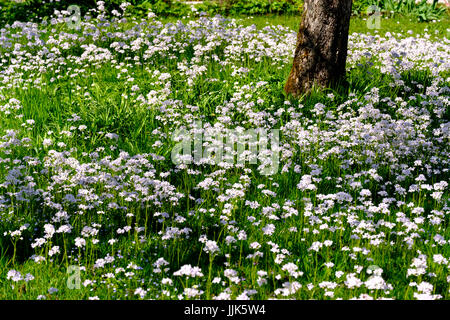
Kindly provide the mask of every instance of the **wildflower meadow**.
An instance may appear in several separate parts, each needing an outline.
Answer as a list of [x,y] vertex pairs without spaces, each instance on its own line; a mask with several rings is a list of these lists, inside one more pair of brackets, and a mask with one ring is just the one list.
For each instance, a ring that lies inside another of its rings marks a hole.
[[95,7],[78,17],[76,7],[55,12],[51,18],[40,21],[16,21],[0,27],[0,299],[95,300],[153,299],[157,300],[382,299],[405,300],[425,299],[442,300],[450,299],[449,162],[450,35],[448,14],[430,22],[417,22],[407,17],[381,17],[378,28],[369,27],[370,17],[352,17],[349,37],[346,85],[332,89],[321,89],[297,98],[285,95],[282,89],[291,68],[300,16],[226,16],[210,14],[194,9],[183,17],[163,17],[148,10],[144,17],[129,14],[126,1],[110,13],[100,0]]

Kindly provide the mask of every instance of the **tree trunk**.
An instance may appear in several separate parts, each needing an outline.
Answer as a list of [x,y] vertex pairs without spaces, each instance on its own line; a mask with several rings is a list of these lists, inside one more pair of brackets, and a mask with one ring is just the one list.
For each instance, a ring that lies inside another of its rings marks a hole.
[[345,68],[347,55],[348,37],[352,4],[352,0],[304,0],[304,10],[297,39],[297,46],[294,58],[293,66],[285,87],[285,93],[298,96],[304,93],[309,93],[314,85],[321,87],[329,87],[341,81],[345,76]]

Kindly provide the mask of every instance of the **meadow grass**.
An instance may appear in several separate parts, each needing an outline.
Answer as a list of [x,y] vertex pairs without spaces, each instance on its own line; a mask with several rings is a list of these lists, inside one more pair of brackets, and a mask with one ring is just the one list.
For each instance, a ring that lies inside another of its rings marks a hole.
[[[405,36],[409,36],[408,31],[412,31],[415,34],[423,34],[427,33],[434,38],[450,37],[450,15],[443,15],[439,20],[435,20],[427,23],[419,22],[415,18],[399,15],[394,17],[381,17],[379,28],[372,25],[368,22],[366,17],[361,17],[353,16],[350,21],[350,33],[380,34],[383,35],[387,32],[399,34]],[[254,24],[257,28],[262,28],[269,25],[282,25],[296,31],[298,30],[300,23],[301,15],[273,15],[251,16],[240,16],[230,17],[235,19],[241,24],[245,26],[249,26]],[[171,23],[178,21],[176,20],[187,21],[190,18],[181,18],[167,17],[162,20]]]
[[[300,99],[285,96],[282,88],[289,73],[299,16],[270,16],[266,17],[237,18],[235,22],[220,18],[184,19],[182,24],[171,19],[104,23],[101,19],[82,23],[81,30],[69,30],[60,19],[53,25],[16,25],[5,31],[0,50],[0,299],[246,299],[290,298],[299,299],[378,299],[449,299],[448,192],[448,148],[449,44],[446,17],[437,23],[419,24],[406,18],[382,20],[380,31],[368,30],[363,18],[352,19],[350,45],[346,87],[316,91]],[[279,172],[270,176],[261,175],[257,165],[200,164],[176,165],[171,161],[172,134],[179,127],[194,131],[194,119],[205,123],[282,130]],[[69,266],[80,266],[80,287],[75,289],[67,285],[78,279],[66,270]]]

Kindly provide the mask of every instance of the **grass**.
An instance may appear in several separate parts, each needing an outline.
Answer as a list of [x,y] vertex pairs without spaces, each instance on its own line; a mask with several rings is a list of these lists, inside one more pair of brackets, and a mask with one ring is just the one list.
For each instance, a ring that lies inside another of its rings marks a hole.
[[[450,15],[444,15],[441,20],[428,23],[420,23],[412,18],[404,16],[398,16],[394,18],[381,18],[380,23],[380,28],[370,28],[368,24],[367,18],[359,17],[352,17],[350,24],[350,33],[366,33],[383,35],[388,32],[408,36],[408,31],[421,35],[427,33],[436,38],[449,37],[450,33],[449,27],[450,21]],[[254,24],[256,27],[261,28],[267,25],[282,25],[294,30],[297,31],[300,23],[300,16],[284,15],[279,16],[258,16],[237,18],[240,23],[244,25],[250,25]]]
[[[149,26],[126,24],[96,27],[105,39],[88,34],[84,43],[111,49],[112,58],[99,52],[81,59],[81,41],[46,26],[42,38],[56,37],[58,41],[49,47],[57,57],[46,56],[42,47],[27,46],[27,30],[16,30],[17,38],[11,41],[23,44],[24,54],[14,54],[6,45],[2,47],[2,71],[13,65],[18,66],[13,73],[2,73],[4,82],[0,89],[1,112],[0,129],[0,299],[138,299],[140,289],[145,290],[144,298],[165,299],[211,298],[224,294],[234,299],[245,292],[254,299],[281,297],[304,299],[352,298],[367,295],[376,298],[412,299],[417,291],[406,274],[420,254],[426,254],[427,273],[416,277],[414,281],[434,284],[431,293],[449,299],[448,265],[434,262],[433,256],[439,254],[449,258],[449,248],[431,239],[438,234],[448,239],[448,195],[444,189],[441,201],[434,200],[425,189],[404,195],[397,194],[392,183],[409,188],[421,172],[427,175],[429,185],[448,180],[445,138],[434,137],[434,131],[448,124],[448,110],[439,117],[441,105],[449,95],[444,91],[429,96],[426,88],[448,86],[449,71],[439,71],[440,79],[428,69],[415,68],[401,72],[399,85],[392,74],[381,72],[384,61],[362,58],[363,48],[354,48],[361,56],[358,64],[351,62],[348,69],[349,90],[319,90],[301,100],[286,97],[281,90],[290,70],[290,53],[286,30],[250,35],[239,43],[220,31],[243,32],[242,28],[204,25],[190,27],[194,32],[172,31],[155,22]],[[252,127],[257,123],[266,129],[283,128],[286,158],[281,161],[279,172],[273,176],[260,175],[256,165],[226,168],[216,165],[191,165],[186,168],[175,166],[169,157],[175,143],[170,136],[179,126],[189,127],[191,119]],[[406,18],[382,20],[379,34],[412,32],[416,38],[427,32],[443,43],[447,17],[440,22],[419,24]],[[363,283],[372,277],[366,270],[375,265],[383,270],[383,278],[393,289],[374,290],[363,287],[349,288],[347,276],[362,268],[356,275]],[[236,19],[243,26],[255,25],[257,29],[279,24],[296,31],[299,17],[269,16]],[[265,39],[274,41],[269,48],[286,41],[286,49],[258,57],[259,50],[233,55],[232,50],[251,43],[264,43]],[[112,50],[111,43],[130,43],[142,31],[154,53],[150,54],[145,48]],[[219,44],[202,56],[194,45],[207,46],[205,35],[193,40],[196,29],[212,37]],[[186,264],[200,267],[204,277],[182,277],[172,274]],[[374,103],[384,119],[359,116],[360,107]],[[45,237],[45,226],[49,224],[59,227],[68,224],[73,231]],[[356,18],[351,21],[351,33],[371,33],[363,19]],[[297,185],[304,174],[313,175],[315,190],[300,190]],[[10,269],[34,276],[30,281],[6,279]],[[220,253],[206,253],[203,237],[217,243]],[[425,144],[408,135],[409,122],[417,133],[423,129]],[[80,266],[80,286],[74,290],[68,283],[76,286],[77,274],[66,271],[69,265]],[[352,200],[328,200],[323,197],[346,191]],[[388,212],[370,210],[394,199],[400,204],[389,208]],[[414,208],[424,208],[427,222],[415,222]],[[207,177],[212,177],[216,188],[198,188]],[[428,174],[425,168],[415,164],[418,159],[441,173]],[[400,218],[402,212],[416,224],[418,237],[413,226]],[[264,234],[262,227],[272,224],[275,228],[274,234]],[[302,275],[284,268],[289,263],[295,264]],[[107,33],[128,30],[116,38],[106,38]],[[381,183],[368,173],[374,168],[382,178]],[[369,190],[372,196],[362,200],[361,189]],[[318,104],[323,104],[334,118],[322,113]],[[26,226],[19,236],[9,235],[22,226]],[[407,245],[408,237],[417,237],[412,248]],[[245,201],[258,202],[258,209],[252,209]],[[20,109],[13,109],[12,98],[19,100]],[[294,292],[278,291],[286,283]],[[189,73],[206,66],[199,76]],[[85,239],[86,245],[77,246],[77,238]],[[42,245],[31,246],[38,239],[46,239]],[[81,34],[57,25],[68,34]],[[15,130],[18,141],[11,138],[9,130]],[[429,219],[442,219],[440,224],[429,223]],[[316,251],[311,249],[317,242],[323,246]],[[302,145],[302,133],[310,137]],[[57,245],[60,253],[49,254]],[[242,191],[246,196],[228,196]],[[173,19],[163,19],[163,23],[175,23]],[[340,153],[328,152],[338,146]],[[362,228],[356,228],[355,221],[362,223]],[[236,241],[228,244],[227,235]],[[410,175],[403,172],[409,169],[415,172]],[[341,126],[339,120],[350,122]]]
[[[360,17],[352,16],[350,23],[350,33],[378,34],[383,35],[388,32],[404,36],[409,36],[408,31],[412,31],[414,35],[423,35],[427,33],[433,38],[441,38],[450,36],[450,31],[448,26],[450,23],[450,15],[443,15],[441,19],[430,22],[419,22],[413,18],[407,16],[397,15],[394,17],[380,17],[380,28],[371,28],[366,17]],[[248,26],[254,25],[258,28],[262,28],[266,26],[275,25],[281,25],[297,31],[299,27],[301,15],[262,15],[260,16],[241,16],[229,17],[236,19],[241,25]],[[190,20],[187,18],[166,17],[162,21],[169,23],[173,23],[179,20],[184,22]]]

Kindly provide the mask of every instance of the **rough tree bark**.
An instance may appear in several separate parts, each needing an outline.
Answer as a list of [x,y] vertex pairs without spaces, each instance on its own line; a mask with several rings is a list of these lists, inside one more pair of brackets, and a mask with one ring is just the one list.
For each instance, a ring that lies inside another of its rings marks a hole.
[[347,54],[348,38],[350,20],[352,4],[352,0],[304,0],[304,10],[297,39],[297,46],[294,58],[293,66],[285,87],[285,93],[298,96],[304,93],[309,93],[314,85],[321,87],[329,87],[341,81],[345,76],[345,70]]

